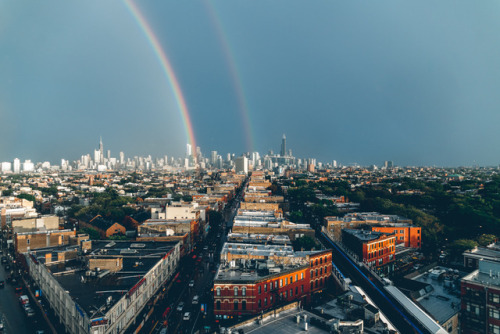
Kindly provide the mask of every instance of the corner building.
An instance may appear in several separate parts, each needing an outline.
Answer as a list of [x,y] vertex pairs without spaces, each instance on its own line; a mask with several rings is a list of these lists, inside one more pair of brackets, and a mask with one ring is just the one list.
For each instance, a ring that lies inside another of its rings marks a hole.
[[290,246],[248,245],[238,245],[240,248],[233,249],[226,244],[221,257],[228,259],[222,261],[214,282],[214,313],[217,319],[228,317],[256,315],[268,310],[299,300],[303,306],[310,303],[312,295],[322,291],[331,275],[332,267],[332,255],[330,250],[305,252],[294,252]]

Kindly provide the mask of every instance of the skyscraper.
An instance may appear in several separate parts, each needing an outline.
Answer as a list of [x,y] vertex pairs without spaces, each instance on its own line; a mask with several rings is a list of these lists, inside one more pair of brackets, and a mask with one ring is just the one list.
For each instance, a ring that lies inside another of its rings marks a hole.
[[100,157],[99,161],[100,163],[104,163],[104,152],[102,140],[102,137],[100,137],[99,147]]
[[186,147],[186,156],[188,157],[192,155],[192,148],[191,144],[187,144]]
[[286,137],[284,133],[283,136],[281,146],[280,156],[286,156]]

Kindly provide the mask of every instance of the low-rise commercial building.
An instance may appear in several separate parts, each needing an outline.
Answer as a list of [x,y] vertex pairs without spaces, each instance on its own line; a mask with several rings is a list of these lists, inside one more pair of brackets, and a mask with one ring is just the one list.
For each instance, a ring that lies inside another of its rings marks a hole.
[[180,251],[178,243],[154,242],[90,241],[83,241],[77,246],[55,247],[25,254],[27,264],[32,278],[40,288],[43,294],[68,333],[87,334],[124,333],[135,320],[147,303],[170,278],[175,271],[178,264]]

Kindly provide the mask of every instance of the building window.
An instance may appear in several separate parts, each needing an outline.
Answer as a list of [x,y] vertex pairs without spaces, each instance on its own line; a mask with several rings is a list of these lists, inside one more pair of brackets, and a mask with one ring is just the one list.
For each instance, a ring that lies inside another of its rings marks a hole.
[[304,291],[304,285],[301,285],[301,293],[305,292]]
[[[242,290],[242,296],[246,296],[246,287],[243,287]],[[260,288],[261,288],[259,285],[259,294],[260,292]]]
[[310,272],[310,276],[311,278],[314,277],[314,272],[312,269]]
[[314,288],[314,282],[312,282],[310,283],[311,287],[310,286],[311,290]]
[[264,292],[267,292],[267,284],[265,284],[264,287]]
[[217,287],[219,288],[216,288],[216,295],[219,296],[221,295],[221,288]]
[[242,310],[246,310],[246,301],[242,301]]
[[488,296],[489,302],[496,303],[496,304],[500,303],[500,295],[498,294],[493,293],[489,293]]
[[234,310],[238,310],[238,302],[236,299],[234,302]]
[[500,319],[500,310],[495,308],[489,308],[489,317],[495,319]]
[[316,278],[318,275],[318,269],[316,269],[315,272]]
[[284,299],[283,298],[283,294],[284,293],[280,292],[280,300]]
[[324,271],[326,275],[328,273],[328,269],[325,265]]
[[273,297],[271,294],[270,299],[270,303],[274,302],[273,301]]
[[290,297],[293,297],[293,289],[290,289]]
[[258,286],[258,294],[261,294],[261,286]]
[[295,289],[295,295],[298,295],[298,286],[296,286]]
[[293,284],[293,276],[291,276],[290,279],[290,284]]
[[323,262],[323,258],[320,258],[320,264],[324,263]]
[[289,298],[288,297],[288,292],[286,291],[285,290],[284,295],[285,299]]
[[234,296],[238,296],[238,289],[236,286],[234,289]]
[[278,282],[276,279],[275,284],[275,289],[279,288],[278,287]]
[[264,305],[267,305],[267,298],[268,297],[264,298]]
[[316,265],[318,265],[318,259],[316,259]]
[[296,274],[295,276],[295,280],[297,283],[298,279],[298,274]]
[[489,333],[496,334],[500,334],[500,326],[496,325],[490,323],[489,326]]
[[216,307],[218,311],[219,310],[221,309],[221,302],[219,299],[216,303]]
[[288,285],[288,277],[286,277],[285,280],[285,286]]
[[305,279],[304,278],[304,273],[301,273],[301,280]]
[[279,283],[280,289],[283,285],[283,280],[281,279],[280,278]]
[[323,273],[323,268],[320,268],[320,275],[324,274]]
[[315,282],[315,286],[317,289],[318,285],[318,280],[316,280]]

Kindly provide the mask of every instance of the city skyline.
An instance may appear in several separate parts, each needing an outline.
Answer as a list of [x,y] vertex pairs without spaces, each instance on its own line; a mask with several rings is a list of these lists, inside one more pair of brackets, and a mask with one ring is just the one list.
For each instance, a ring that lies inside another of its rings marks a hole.
[[500,139],[494,125],[500,121],[498,88],[500,42],[490,34],[500,28],[494,14],[497,4],[458,2],[407,4],[380,3],[370,4],[327,3],[306,4],[296,1],[265,5],[254,3],[231,3],[202,1],[191,3],[88,2],[84,5],[57,1],[40,4],[18,1],[0,4],[8,19],[2,24],[0,45],[6,52],[0,60],[0,120],[5,125],[0,146],[0,160],[24,159],[57,161],[62,157],[77,159],[72,153],[90,151],[89,142],[102,134],[112,152],[126,151],[128,155],[183,156],[185,141],[195,140],[205,151],[234,152],[280,152],[275,139],[286,132],[296,156],[370,165],[393,159],[398,165],[481,166],[499,165],[500,152],[493,143]]

